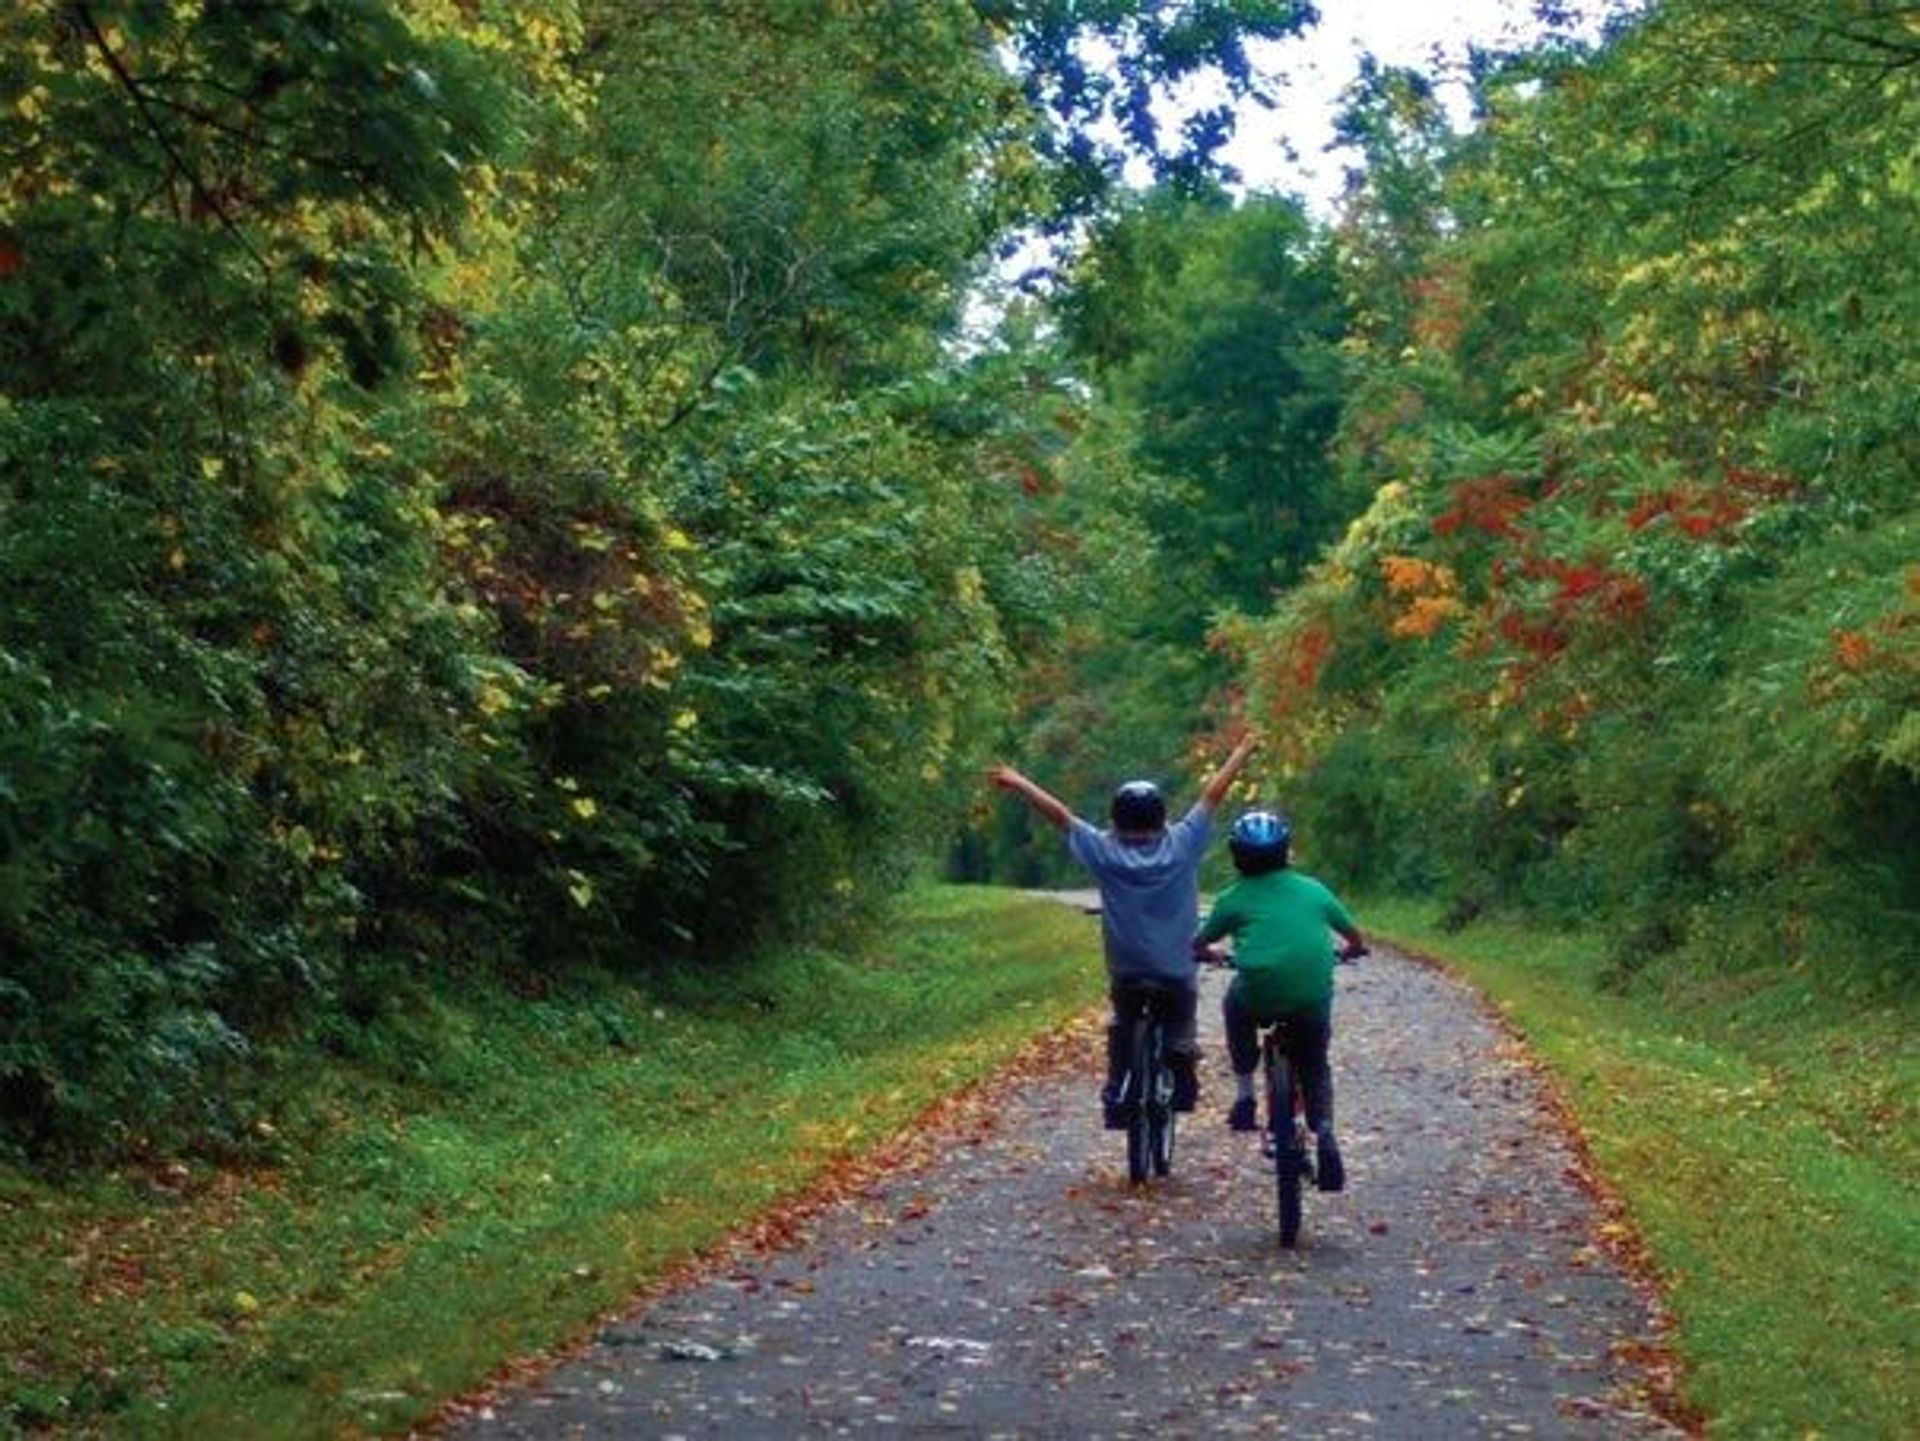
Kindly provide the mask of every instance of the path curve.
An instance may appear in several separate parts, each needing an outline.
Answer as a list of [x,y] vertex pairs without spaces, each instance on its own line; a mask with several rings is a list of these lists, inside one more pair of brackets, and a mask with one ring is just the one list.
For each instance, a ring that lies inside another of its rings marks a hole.
[[1654,1302],[1599,1242],[1607,1218],[1579,1182],[1580,1164],[1532,1067],[1467,990],[1435,969],[1384,949],[1341,973],[1334,1056],[1337,1103],[1350,1187],[1338,1197],[1309,1193],[1302,1245],[1291,1255],[1276,1247],[1271,1176],[1253,1137],[1228,1133],[1219,1119],[1230,1087],[1217,1025],[1221,975],[1204,978],[1202,1109],[1181,1127],[1174,1177],[1136,1190],[1125,1184],[1123,1138],[1098,1128],[1092,1055],[992,1096],[992,1124],[957,1129],[934,1161],[887,1175],[815,1215],[779,1250],[746,1248],[603,1331],[575,1357],[521,1387],[454,1408],[446,1430],[465,1438],[612,1436],[767,1438],[815,1435],[1163,1437],[1280,1434],[1344,1437],[1677,1435],[1652,1406],[1664,1376]]

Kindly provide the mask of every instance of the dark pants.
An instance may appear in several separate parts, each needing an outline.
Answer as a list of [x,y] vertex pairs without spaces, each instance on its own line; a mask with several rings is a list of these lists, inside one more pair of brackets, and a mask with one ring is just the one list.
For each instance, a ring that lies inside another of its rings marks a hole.
[[1170,1061],[1178,1069],[1190,1071],[1197,1053],[1196,1036],[1197,988],[1173,982],[1115,981],[1110,986],[1112,1017],[1108,1032],[1108,1080],[1110,1089],[1116,1088],[1128,1065],[1133,1021],[1150,1010],[1161,1017],[1168,1028]]
[[[1289,1013],[1274,1019],[1283,1052],[1300,1079],[1309,1123],[1316,1131],[1331,1126],[1333,1115],[1333,1084],[1328,1056],[1331,1037],[1330,1015],[1324,1010]],[[1229,988],[1223,1004],[1223,1021],[1231,1061],[1236,1075],[1250,1075],[1259,1067],[1259,1028],[1268,1018],[1256,1018],[1242,1003],[1237,985]]]

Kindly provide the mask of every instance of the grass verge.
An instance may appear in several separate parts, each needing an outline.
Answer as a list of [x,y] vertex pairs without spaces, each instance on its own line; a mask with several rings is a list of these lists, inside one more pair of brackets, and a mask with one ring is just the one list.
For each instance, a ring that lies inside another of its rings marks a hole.
[[1920,1054],[1914,1043],[1920,1008],[1912,994],[1863,1003],[1840,995],[1812,968],[1720,974],[1651,967],[1625,989],[1606,987],[1607,947],[1603,937],[1556,935],[1501,921],[1481,921],[1454,935],[1440,931],[1436,907],[1375,900],[1359,912],[1372,930],[1442,959],[1492,997],[1544,1060],[1585,1132],[1596,1161],[1648,1250],[1665,1289],[1686,1398],[1709,1416],[1712,1433],[1740,1437],[1908,1437],[1920,1435]]
[[0,1431],[59,1427],[183,1435],[304,1435],[402,1431],[512,1358],[559,1344],[687,1258],[876,1145],[937,1099],[988,1074],[1022,1043],[1094,1005],[1102,992],[1097,933],[1071,909],[1002,892],[932,888],[912,895],[889,932],[858,957],[803,953],[635,984],[602,979],[533,1003],[495,992],[421,1000],[407,1023],[417,1052],[411,1078],[333,1062],[307,1075],[298,1131],[275,1166],[236,1170],[176,1162],[58,1180],[0,1166]]

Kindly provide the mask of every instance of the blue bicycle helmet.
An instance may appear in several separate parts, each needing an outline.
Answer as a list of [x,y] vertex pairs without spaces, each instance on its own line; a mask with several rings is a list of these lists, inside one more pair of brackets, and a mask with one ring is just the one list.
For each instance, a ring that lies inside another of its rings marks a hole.
[[1284,867],[1289,857],[1292,824],[1283,814],[1265,810],[1253,810],[1240,815],[1229,829],[1228,846],[1236,867],[1242,874],[1257,875]]
[[1143,834],[1160,831],[1166,824],[1166,804],[1160,789],[1152,781],[1134,780],[1121,785],[1115,792],[1110,805],[1110,817],[1113,828],[1117,831]]

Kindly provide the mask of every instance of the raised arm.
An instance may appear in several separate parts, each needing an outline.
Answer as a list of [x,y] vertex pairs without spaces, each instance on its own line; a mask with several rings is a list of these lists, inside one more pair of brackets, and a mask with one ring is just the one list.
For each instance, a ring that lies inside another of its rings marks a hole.
[[988,780],[996,787],[1020,796],[1043,818],[1061,830],[1067,829],[1073,820],[1073,813],[1063,802],[1014,768],[1004,764],[996,764],[988,770]]
[[1222,801],[1257,744],[1257,738],[1251,732],[1239,742],[1223,764],[1205,784],[1201,797],[1201,804],[1210,811],[1217,808]]

